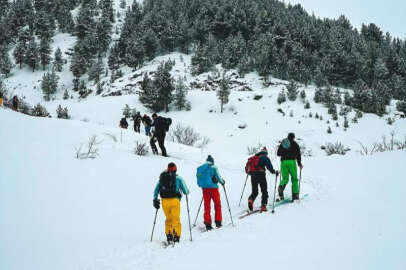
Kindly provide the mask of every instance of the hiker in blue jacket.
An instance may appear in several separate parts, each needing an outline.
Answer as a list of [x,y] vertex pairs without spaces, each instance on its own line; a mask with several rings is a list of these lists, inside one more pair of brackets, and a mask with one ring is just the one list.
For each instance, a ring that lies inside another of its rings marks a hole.
[[196,172],[198,186],[203,189],[204,209],[204,223],[207,230],[212,230],[211,207],[211,199],[214,203],[215,215],[215,223],[217,228],[222,227],[222,219],[221,204],[220,195],[218,189],[218,183],[224,185],[225,181],[221,177],[219,173],[218,168],[214,164],[214,160],[210,154],[207,158],[205,163],[197,168],[197,174]]

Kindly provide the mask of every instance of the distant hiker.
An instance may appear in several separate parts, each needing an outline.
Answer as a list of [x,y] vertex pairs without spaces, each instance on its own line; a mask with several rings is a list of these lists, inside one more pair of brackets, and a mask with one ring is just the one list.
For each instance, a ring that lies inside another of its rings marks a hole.
[[269,158],[268,157],[268,152],[266,147],[263,147],[261,151],[253,156],[249,158],[246,166],[246,170],[249,175],[251,175],[252,193],[249,197],[248,202],[248,207],[252,212],[254,202],[258,194],[258,185],[260,186],[262,195],[261,204],[261,211],[267,211],[266,206],[268,202],[268,196],[266,176],[266,168],[273,174],[278,174],[278,171],[275,171]]
[[18,111],[18,109],[19,101],[17,96],[14,96],[12,100],[12,102],[13,110]]
[[140,133],[140,127],[142,116],[141,118],[140,112],[137,112],[135,116],[133,117],[134,123],[134,131]]
[[278,188],[279,199],[282,200],[285,198],[283,193],[286,186],[289,181],[289,175],[291,176],[292,186],[292,200],[299,200],[299,185],[297,175],[297,169],[296,160],[302,170],[303,166],[301,162],[301,157],[300,148],[294,139],[295,139],[295,133],[289,133],[287,138],[283,139],[279,147],[276,155],[281,157],[281,173],[282,179]]
[[167,154],[166,149],[164,144],[166,133],[169,129],[170,124],[171,125],[172,121],[170,118],[166,118],[159,116],[155,113],[152,115],[153,121],[153,122],[151,126],[154,127],[154,131],[151,139],[150,142],[151,147],[156,154],[158,153],[155,143],[156,139],[157,141],[162,153],[162,156],[167,156]]
[[141,120],[142,120],[142,122],[145,128],[145,132],[146,136],[150,136],[150,132],[152,121],[150,117],[146,114],[144,114],[144,115]]
[[214,203],[215,217],[215,223],[217,228],[222,227],[222,216],[221,207],[220,194],[218,190],[218,183],[224,185],[225,181],[221,177],[219,173],[218,168],[214,164],[214,160],[210,154],[207,158],[205,163],[197,168],[197,174],[196,172],[198,186],[203,189],[204,209],[204,223],[207,230],[212,230],[211,207],[211,199]]
[[1,91],[0,94],[0,108],[3,104],[3,95]]
[[124,129],[127,129],[128,127],[128,123],[126,119],[126,117],[123,117],[120,121],[120,122],[119,126]]
[[167,170],[161,173],[160,177],[155,189],[154,194],[153,205],[156,209],[160,209],[160,202],[158,198],[158,193],[162,199],[162,206],[166,217],[165,226],[165,231],[167,238],[168,243],[173,242],[179,242],[181,235],[182,230],[181,226],[180,215],[180,201],[182,194],[188,195],[189,191],[182,177],[176,174],[177,168],[175,164],[171,162],[168,165]]

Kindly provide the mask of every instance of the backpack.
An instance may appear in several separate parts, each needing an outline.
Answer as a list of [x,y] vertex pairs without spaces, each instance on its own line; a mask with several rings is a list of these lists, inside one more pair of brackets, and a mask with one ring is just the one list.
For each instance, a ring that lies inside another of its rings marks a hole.
[[172,123],[172,119],[170,118],[164,118],[164,126],[166,131],[169,131],[169,128]]
[[282,148],[287,149],[289,149],[291,144],[290,143],[289,139],[286,138],[282,140],[281,144]]
[[260,157],[259,155],[255,155],[249,158],[248,158],[247,162],[245,166],[245,170],[248,175],[250,175],[254,172],[261,171],[261,168],[258,166]]
[[176,189],[176,173],[174,172],[168,172],[166,171],[161,173],[159,181],[160,185],[160,194],[161,198],[174,198],[180,196]]

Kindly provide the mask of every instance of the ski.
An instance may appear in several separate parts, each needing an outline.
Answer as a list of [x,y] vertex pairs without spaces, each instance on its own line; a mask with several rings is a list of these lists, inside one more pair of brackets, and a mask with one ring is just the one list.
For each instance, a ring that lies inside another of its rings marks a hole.
[[262,213],[261,209],[256,209],[252,211],[248,210],[247,210],[245,214],[239,216],[239,219],[242,219],[253,214],[260,213]]
[[173,247],[175,246],[175,242],[162,241],[161,244],[163,248]]
[[[280,200],[275,202],[275,208],[289,203],[292,203],[292,198],[290,197],[286,198],[284,200]],[[303,197],[302,195],[298,201],[299,202],[303,199],[309,196],[309,194],[304,194]]]

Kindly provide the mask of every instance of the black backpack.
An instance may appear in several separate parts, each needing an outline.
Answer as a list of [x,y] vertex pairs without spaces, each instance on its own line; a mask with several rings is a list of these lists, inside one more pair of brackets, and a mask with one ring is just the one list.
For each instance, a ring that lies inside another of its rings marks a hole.
[[177,193],[176,186],[176,173],[174,172],[168,172],[166,171],[161,173],[159,181],[160,183],[160,194],[161,198],[172,198],[179,197],[180,195],[178,191]]
[[169,128],[172,123],[172,119],[170,118],[164,118],[165,120],[165,127],[166,131],[169,131]]

